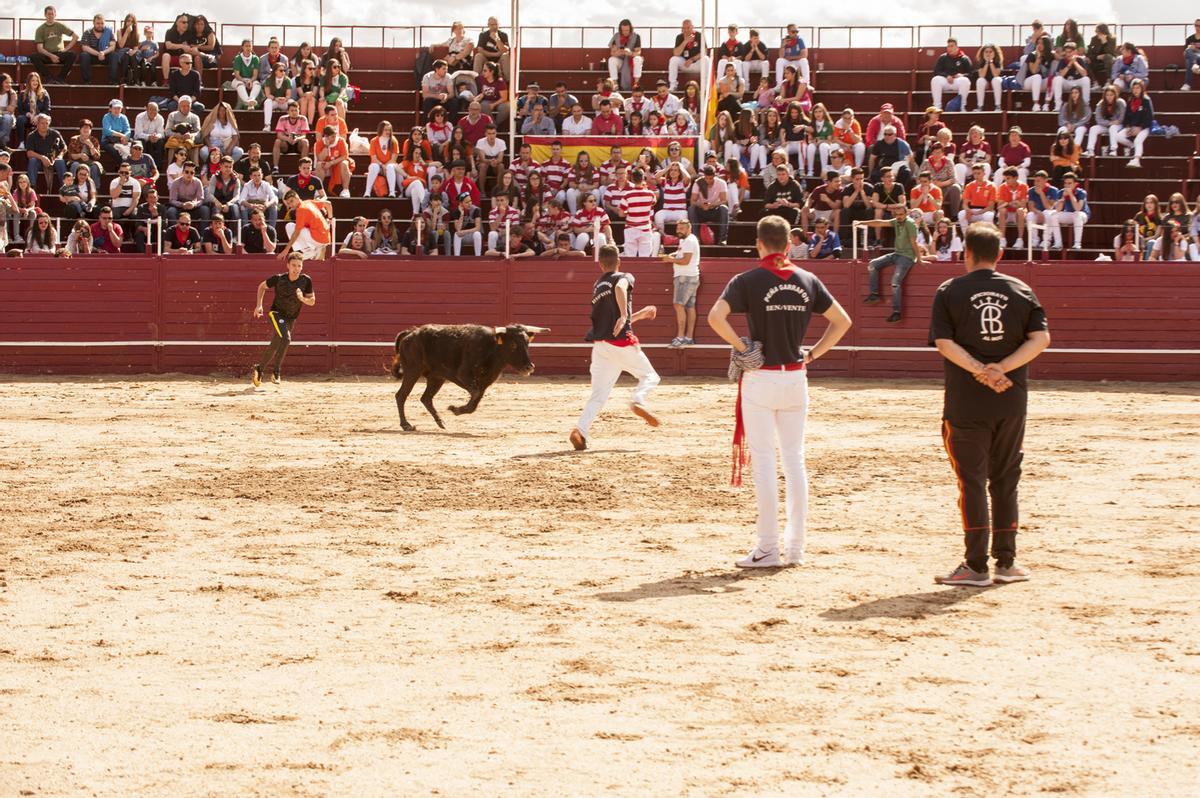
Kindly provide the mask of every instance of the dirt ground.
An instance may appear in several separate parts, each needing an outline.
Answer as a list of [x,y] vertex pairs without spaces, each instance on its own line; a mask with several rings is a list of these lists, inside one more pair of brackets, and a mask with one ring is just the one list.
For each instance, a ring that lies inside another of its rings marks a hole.
[[[1037,384],[1027,443],[1020,559],[1036,573],[1032,583],[985,589],[942,589],[930,581],[961,558],[953,482],[939,442],[939,384],[814,381],[809,448],[812,489],[807,565],[767,573],[741,574],[731,563],[752,544],[752,490],[728,487],[733,388],[717,380],[666,380],[653,398],[666,423],[654,431],[624,411],[625,382],[593,430],[595,449],[578,455],[564,441],[588,389],[584,380],[508,377],[492,388],[475,416],[451,417],[442,433],[412,398],[417,433],[400,433],[390,384],[380,380],[300,380],[258,390],[216,378],[5,380],[0,396],[0,795],[680,795],[926,795],[966,794],[1196,795],[1200,787],[1199,550],[1200,403],[1196,385]],[[447,388],[438,405],[460,401],[461,392]]]

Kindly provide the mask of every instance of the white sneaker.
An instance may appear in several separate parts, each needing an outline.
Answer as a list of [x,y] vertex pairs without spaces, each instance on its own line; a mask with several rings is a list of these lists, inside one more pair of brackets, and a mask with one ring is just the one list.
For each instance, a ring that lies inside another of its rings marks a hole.
[[340,193],[340,197],[345,198],[349,198],[351,195],[347,188],[343,188]]
[[735,563],[737,567],[746,568],[765,568],[780,567],[782,562],[777,548],[765,553],[756,547],[744,558]]
[[1180,90],[1183,91],[1189,91],[1192,89],[1191,88],[1190,84],[1186,83],[1181,86]]
[[804,562],[804,554],[803,550],[788,550],[784,557],[784,565],[802,565]]
[[1072,249],[1077,251],[1082,249],[1082,246],[1080,242],[1077,242],[1073,244]]
[[1015,249],[1021,249],[1025,247],[1025,243],[1022,238],[1019,238],[1014,242],[1013,247]]
[[1141,166],[1140,159],[1135,157],[1130,160],[1126,165],[1128,167],[1132,167],[1136,168]]
[[1091,150],[1086,150],[1082,153],[1083,157],[1087,157],[1089,158],[1094,157],[1095,153]]

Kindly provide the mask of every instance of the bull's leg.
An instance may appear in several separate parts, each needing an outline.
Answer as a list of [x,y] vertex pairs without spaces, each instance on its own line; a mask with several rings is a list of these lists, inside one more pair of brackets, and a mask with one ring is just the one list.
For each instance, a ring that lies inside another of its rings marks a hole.
[[450,406],[449,408],[455,415],[459,415],[473,413],[476,409],[483,395],[485,389],[481,388],[472,388],[469,392],[469,400],[465,405],[459,406]]
[[415,429],[407,420],[405,416],[404,404],[412,390],[418,378],[415,374],[409,372],[405,372],[401,386],[396,393],[396,401],[399,412],[401,426],[404,431],[411,431]]
[[432,401],[434,397],[443,385],[445,381],[444,379],[432,378],[430,377],[426,379],[426,388],[421,397],[421,402],[433,418],[440,428],[445,429],[445,426]]

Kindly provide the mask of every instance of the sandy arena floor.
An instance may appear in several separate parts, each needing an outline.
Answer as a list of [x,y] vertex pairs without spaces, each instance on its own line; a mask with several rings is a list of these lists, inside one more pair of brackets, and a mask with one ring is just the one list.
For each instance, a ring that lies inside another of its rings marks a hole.
[[[587,392],[585,381],[506,378],[493,388],[475,416],[448,417],[441,433],[412,397],[417,433],[400,434],[390,384],[380,380],[296,381],[250,394],[246,385],[213,379],[9,380],[0,386],[0,796],[579,795],[926,795],[969,794],[1196,795],[1200,787],[1200,552],[1200,407],[1196,386],[1038,384],[1027,443],[1022,550],[1036,581],[989,590],[937,588],[930,579],[960,558],[953,485],[939,440],[940,385],[816,381],[810,427],[811,507],[807,566],[748,576],[731,565],[751,544],[752,490],[727,487],[733,389],[722,381],[667,381],[653,398],[667,424],[653,431],[623,411],[624,382],[594,430],[594,451],[569,453],[564,438]],[[460,401],[460,391],[445,389],[438,406]]]

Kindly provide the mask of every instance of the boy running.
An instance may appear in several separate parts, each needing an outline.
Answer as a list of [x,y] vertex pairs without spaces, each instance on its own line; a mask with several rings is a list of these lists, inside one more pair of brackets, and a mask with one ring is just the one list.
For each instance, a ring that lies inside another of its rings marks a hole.
[[259,362],[252,369],[252,383],[255,388],[260,385],[263,372],[270,367],[274,384],[280,384],[281,365],[292,337],[297,319],[302,305],[313,306],[316,300],[311,279],[302,273],[304,258],[297,252],[291,252],[287,259],[288,272],[270,276],[258,286],[254,318],[263,317],[263,298],[268,288],[274,288],[275,295],[268,317],[272,326],[272,337]]

